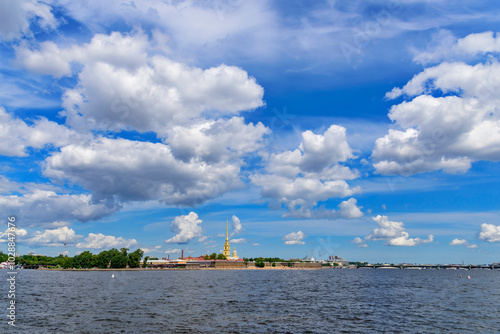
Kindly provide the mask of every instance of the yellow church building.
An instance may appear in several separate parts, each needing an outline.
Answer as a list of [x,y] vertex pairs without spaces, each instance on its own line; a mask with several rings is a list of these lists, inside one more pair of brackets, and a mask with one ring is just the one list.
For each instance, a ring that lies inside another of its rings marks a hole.
[[230,247],[228,229],[228,220],[227,218],[226,235],[223,251],[223,255],[229,260],[238,260],[239,258],[237,255],[236,249],[234,246],[232,255],[231,257],[230,251]]

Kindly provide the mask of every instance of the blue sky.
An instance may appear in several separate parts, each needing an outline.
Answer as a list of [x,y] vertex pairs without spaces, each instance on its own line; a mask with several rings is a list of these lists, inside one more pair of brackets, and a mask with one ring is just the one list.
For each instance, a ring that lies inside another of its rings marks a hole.
[[69,256],[88,249],[94,253],[113,247],[142,248],[149,256],[197,255],[222,251],[226,220],[230,223],[231,244],[243,257],[276,256],[285,258],[338,255],[350,260],[377,262],[465,263],[497,263],[500,255],[500,164],[500,78],[500,7],[496,2],[394,1],[212,1],[54,1],[14,0],[0,3],[0,200],[5,231],[9,214],[18,218],[18,252],[59,255],[66,240]]

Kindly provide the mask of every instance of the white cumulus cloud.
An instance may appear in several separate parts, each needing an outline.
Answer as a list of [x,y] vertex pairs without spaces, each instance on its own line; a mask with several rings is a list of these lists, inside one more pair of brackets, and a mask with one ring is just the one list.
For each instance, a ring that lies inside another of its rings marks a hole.
[[240,220],[237,216],[233,215],[231,219],[232,221],[232,230],[233,228],[231,235],[232,236],[239,234],[243,231],[243,227]]
[[[61,149],[48,156],[43,164],[43,174],[55,182],[68,182],[79,185],[93,195],[83,195],[99,213],[88,212],[87,217],[76,216],[81,221],[95,219],[119,209],[125,201],[159,200],[167,204],[194,206],[244,186],[240,174],[247,156],[263,147],[270,130],[261,123],[247,123],[237,114],[262,106],[264,90],[247,72],[236,66],[221,65],[205,69],[187,65],[167,58],[157,49],[157,32],[151,38],[140,30],[127,34],[122,33],[96,34],[88,43],[60,46],[51,41],[36,44],[20,43],[16,48],[17,62],[36,74],[49,74],[55,77],[74,76],[77,84],[66,89],[63,96],[65,127],[42,118],[29,125],[0,110],[0,116],[4,121],[0,128],[5,137],[0,146],[0,154],[24,156],[28,147],[39,148],[51,145]],[[90,130],[136,130],[140,132],[154,132],[163,143],[156,143],[93,136]]]
[[147,200],[159,200],[168,204],[195,205],[215,197],[240,186],[239,175],[241,162],[208,164],[199,160],[181,161],[174,158],[168,146],[160,143],[141,142],[122,139],[111,139],[103,138],[88,145],[69,145],[62,148],[59,153],[55,153],[46,160],[44,174],[54,179],[68,179],[83,186],[94,193],[92,198],[113,200],[116,198],[122,201]]
[[176,216],[171,225],[171,231],[177,234],[175,236],[165,241],[167,243],[172,243],[183,244],[188,243],[191,239],[202,236],[202,229],[200,225],[202,222],[202,220],[198,219],[198,214],[191,212],[187,215]]
[[171,254],[180,253],[183,251],[180,249],[170,249],[168,250],[167,250],[163,253],[167,254]]
[[299,232],[292,232],[284,236],[282,240],[285,241],[284,245],[302,245],[306,243],[302,240],[305,238],[305,234],[301,231],[297,231]]
[[369,246],[365,243],[365,241],[359,237],[355,237],[351,242],[351,243],[356,244],[358,248],[365,248]]
[[27,190],[20,190],[25,193],[0,196],[0,207],[23,220],[26,225],[31,226],[56,226],[55,222],[62,220],[78,220],[84,222],[91,220],[95,220],[111,214],[117,211],[118,207],[113,205],[109,206],[108,203],[96,203],[92,201],[92,196],[85,194],[61,194],[51,189],[46,190],[47,186],[42,184],[37,184],[33,185],[26,185]]
[[500,225],[497,225],[485,223],[481,224],[481,229],[478,236],[478,239],[483,240],[489,242],[500,242]]
[[232,239],[229,241],[230,243],[239,244],[243,244],[247,242],[246,239],[242,238],[238,238],[236,239]]
[[[117,131],[124,129],[133,129],[142,132],[153,131],[164,135],[167,129],[179,124],[186,124],[202,116],[235,115],[244,110],[251,110],[263,105],[263,88],[240,67],[222,65],[206,69],[191,67],[159,55],[147,56],[151,41],[142,31],[128,36],[115,31],[109,35],[96,34],[90,43],[81,46],[75,45],[64,48],[60,48],[52,42],[41,43],[39,50],[33,50],[23,45],[16,50],[19,62],[36,73],[53,75],[57,77],[77,73],[78,85],[66,91],[63,97],[64,115],[67,119],[67,124],[80,129],[99,129]],[[80,63],[83,67],[79,73],[80,67],[71,67],[72,62]]]
[[443,30],[434,36],[433,41],[433,47],[426,51],[420,52],[416,55],[414,59],[416,62],[424,64],[435,63],[445,60],[457,60],[468,59],[478,55],[482,55],[492,53],[496,54],[500,53],[500,37],[498,34],[491,31],[470,34],[463,38],[458,39],[448,31]]
[[455,238],[449,244],[449,245],[454,246],[465,246],[468,248],[478,248],[478,245],[476,244],[472,244],[465,239],[461,239]]
[[[463,173],[470,169],[472,163],[479,160],[500,161],[500,115],[498,111],[500,104],[500,64],[497,57],[493,57],[489,61],[472,65],[461,62],[444,62],[436,66],[428,68],[416,75],[403,88],[395,88],[386,95],[391,99],[403,96],[413,99],[393,106],[390,110],[389,117],[400,129],[391,129],[386,136],[376,140],[372,156],[376,173],[388,175],[409,175],[440,170],[449,173]],[[480,49],[485,35],[475,34],[467,37],[467,45],[473,45],[473,40],[478,39],[476,48]],[[448,96],[435,96],[447,93]]]
[[286,151],[264,157],[266,164],[265,169],[267,173],[256,174],[250,176],[252,183],[260,187],[262,197],[271,200],[271,206],[277,207],[284,205],[289,211],[283,215],[299,218],[359,218],[362,214],[356,204],[356,200],[352,199],[342,202],[338,211],[318,207],[318,202],[327,200],[331,198],[340,198],[350,196],[360,192],[361,188],[357,187],[351,188],[345,180],[357,178],[359,173],[339,164],[354,157],[352,150],[346,141],[346,129],[340,126],[332,125],[322,134],[315,134],[309,130],[302,133],[302,143],[293,151]]
[[11,233],[11,237],[13,236],[16,238],[22,237],[27,235],[27,230],[20,228],[15,228],[13,232],[10,228],[7,228],[5,232],[1,234],[0,235],[0,243],[7,242],[9,242],[9,233]]
[[161,246],[156,246],[153,248],[141,248],[141,249],[144,253],[145,254],[153,253],[161,251],[160,250]]
[[84,136],[78,134],[64,126],[48,120],[44,118],[40,118],[34,121],[33,125],[29,125],[22,120],[6,112],[5,108],[0,107],[0,155],[22,157],[27,156],[26,148],[30,147],[40,149],[50,145],[58,147],[74,142],[83,140]]
[[61,227],[56,229],[41,231],[36,231],[33,236],[23,241],[28,244],[36,246],[57,246],[55,247],[64,246],[65,241],[68,244],[75,244],[82,236],[76,234],[74,230],[67,227]]
[[237,159],[249,153],[256,151],[264,146],[264,137],[270,133],[269,128],[267,128],[260,122],[255,125],[253,123],[245,124],[243,117],[233,117],[229,119],[220,119],[215,121],[209,120],[205,120],[185,126],[176,126],[171,130],[168,131],[168,138],[164,140],[169,144],[171,151],[175,158],[186,162],[192,159],[200,159],[209,163],[213,163],[223,161],[229,161],[232,159]]
[[385,241],[387,245],[396,246],[416,246],[422,244],[431,243],[435,240],[433,234],[429,235],[427,239],[415,238],[410,238],[409,233],[405,231],[404,225],[402,222],[398,222],[390,221],[387,216],[378,215],[372,219],[380,226],[374,229],[365,239],[367,241],[374,241],[381,240]]
[[2,0],[0,3],[0,41],[7,41],[20,38],[23,36],[31,36],[30,24],[35,24],[43,29],[48,30],[54,29],[59,25],[52,12],[52,0],[43,1],[33,0]]
[[469,242],[465,239],[458,239],[456,238],[454,239],[448,244],[453,246],[458,245],[467,245],[468,243]]
[[76,248],[93,249],[121,248],[129,248],[132,246],[137,245],[137,241],[134,239],[125,239],[121,237],[117,237],[109,235],[105,235],[101,233],[89,233],[87,237],[85,238],[83,242],[76,244]]

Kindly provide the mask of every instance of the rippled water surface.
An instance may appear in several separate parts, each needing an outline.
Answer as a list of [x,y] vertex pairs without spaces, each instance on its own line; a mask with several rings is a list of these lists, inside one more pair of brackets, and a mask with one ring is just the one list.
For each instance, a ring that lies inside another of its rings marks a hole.
[[[43,333],[371,333],[375,332],[398,333],[500,333],[500,271],[478,270],[343,270],[326,269],[322,270],[223,270],[107,271],[68,272],[32,270],[19,270],[17,275],[16,314],[17,331],[7,327],[6,310],[0,327],[0,332]],[[1,284],[2,310],[7,306],[7,284]],[[6,271],[2,271],[2,277],[6,277]]]

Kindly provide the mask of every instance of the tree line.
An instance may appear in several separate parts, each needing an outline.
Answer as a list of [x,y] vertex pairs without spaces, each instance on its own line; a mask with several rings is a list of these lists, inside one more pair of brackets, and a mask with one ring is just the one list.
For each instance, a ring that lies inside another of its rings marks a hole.
[[[65,256],[61,255],[54,257],[39,255],[23,255],[19,257],[16,257],[16,264],[24,265],[35,265],[60,268],[66,269],[71,268],[79,269],[98,268],[104,269],[107,268],[139,268],[144,253],[140,248],[130,253],[128,248],[122,248],[119,250],[112,248],[112,249],[103,251],[98,254],[93,254],[89,251],[85,251],[73,257]],[[146,263],[149,258],[146,256],[144,263]],[[0,261],[2,259],[4,254],[0,254]]]
[[215,253],[213,253],[209,255],[205,255],[204,259],[207,260],[227,260],[226,256],[223,254],[222,253],[218,254],[214,252]]

